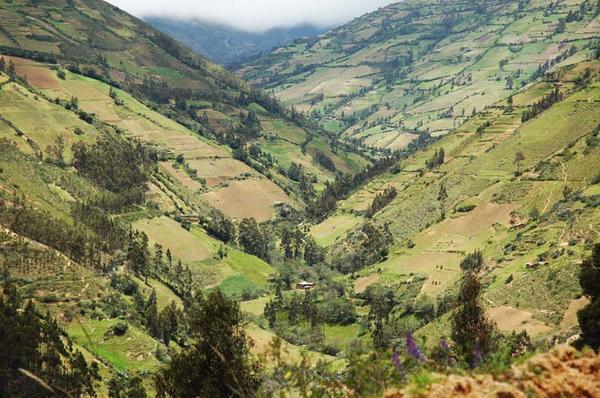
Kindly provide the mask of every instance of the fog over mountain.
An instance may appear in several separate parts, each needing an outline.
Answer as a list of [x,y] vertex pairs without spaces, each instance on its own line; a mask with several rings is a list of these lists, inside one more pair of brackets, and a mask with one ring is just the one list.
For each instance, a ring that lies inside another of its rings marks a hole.
[[139,17],[155,16],[190,20],[195,19],[222,24],[242,30],[256,32],[263,32],[276,27],[291,27],[304,24],[311,24],[322,28],[337,25],[348,21],[367,12],[374,11],[379,7],[395,2],[391,0],[252,0],[223,0],[218,2],[203,0],[198,1],[186,0],[173,0],[166,2],[162,0],[148,0],[142,2],[138,0],[110,0],[109,2]]
[[288,43],[298,38],[318,35],[327,29],[308,24],[303,24],[290,27],[275,27],[262,32],[250,32],[215,23],[196,20],[183,20],[165,17],[146,17],[145,20],[157,28],[189,46],[189,47],[221,64],[230,64],[246,57],[270,50],[274,47]]

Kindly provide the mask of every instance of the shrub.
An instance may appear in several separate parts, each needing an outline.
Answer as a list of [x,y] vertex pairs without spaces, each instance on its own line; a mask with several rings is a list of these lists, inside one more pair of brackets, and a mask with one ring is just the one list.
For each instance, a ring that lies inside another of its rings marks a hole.
[[472,204],[467,204],[460,206],[455,210],[458,212],[462,213],[466,213],[471,211],[476,208],[476,205]]
[[111,332],[116,336],[123,336],[127,331],[129,327],[127,323],[123,322],[118,322],[111,328]]

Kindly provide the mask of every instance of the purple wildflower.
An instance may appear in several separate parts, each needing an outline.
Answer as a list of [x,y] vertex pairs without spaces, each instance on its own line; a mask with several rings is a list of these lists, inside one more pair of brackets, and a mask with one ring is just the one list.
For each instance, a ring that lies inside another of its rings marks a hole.
[[448,343],[445,337],[441,337],[439,344],[440,348],[445,351],[448,352],[450,351],[450,348]]
[[424,361],[426,359],[425,358],[417,344],[415,340],[413,335],[409,332],[407,332],[406,335],[406,348],[409,355],[415,359],[420,361]]
[[450,347],[445,337],[441,337],[439,344],[439,346],[441,350],[443,355],[443,359],[448,366],[452,366],[456,365],[456,360],[453,355]]
[[392,353],[391,360],[396,369],[400,374],[402,376],[404,376],[404,369],[401,361],[400,354],[397,352],[395,351]]

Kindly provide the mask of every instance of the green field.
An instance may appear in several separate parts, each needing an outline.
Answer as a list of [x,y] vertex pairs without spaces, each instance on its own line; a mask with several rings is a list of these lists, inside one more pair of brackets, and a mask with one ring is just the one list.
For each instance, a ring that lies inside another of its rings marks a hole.
[[121,371],[131,370],[140,371],[150,371],[158,369],[159,363],[155,356],[155,352],[157,348],[157,342],[141,330],[130,324],[124,336],[115,336],[111,334],[111,327],[121,321],[117,320],[90,320],[82,323],[73,323],[67,329],[69,336],[77,343]]
[[151,245],[158,243],[166,249],[170,249],[174,257],[189,266],[200,284],[206,286],[219,286],[229,295],[238,296],[247,291],[253,291],[264,288],[267,284],[269,275],[276,271],[273,267],[261,260],[231,247],[227,247],[227,255],[222,259],[218,259],[217,252],[222,244],[200,228],[194,227],[189,231],[185,229],[177,222],[167,217],[139,220],[134,224],[134,228],[143,231],[148,235]]

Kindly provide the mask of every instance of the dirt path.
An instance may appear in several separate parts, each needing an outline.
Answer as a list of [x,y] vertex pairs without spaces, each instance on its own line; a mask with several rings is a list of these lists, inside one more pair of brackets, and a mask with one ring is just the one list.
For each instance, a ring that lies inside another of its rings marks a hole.
[[544,213],[547,209],[550,203],[552,197],[552,193],[550,193],[548,197],[545,205],[543,209],[542,208],[542,213]]
[[567,182],[568,178],[568,175],[566,169],[565,163],[562,160],[561,162],[561,169],[563,176],[563,182]]

